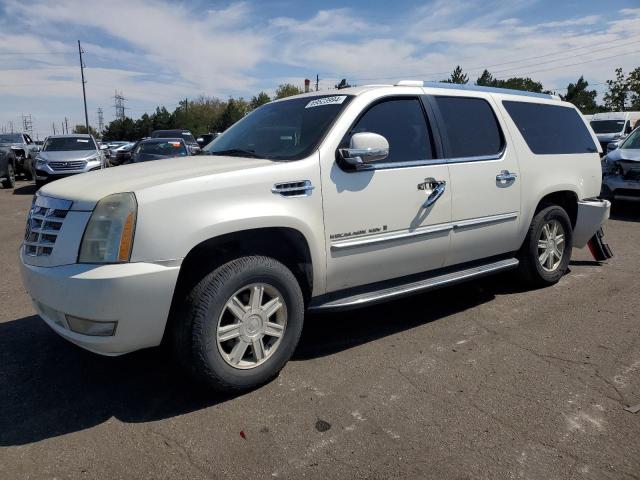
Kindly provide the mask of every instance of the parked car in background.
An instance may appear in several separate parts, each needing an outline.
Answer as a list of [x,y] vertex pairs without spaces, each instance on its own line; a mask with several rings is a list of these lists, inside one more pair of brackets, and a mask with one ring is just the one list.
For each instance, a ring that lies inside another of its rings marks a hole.
[[133,149],[137,146],[139,142],[130,142],[115,149],[112,153],[108,160],[109,166],[116,166],[124,164],[130,161]]
[[107,147],[105,151],[106,157],[110,159],[111,158],[115,156],[115,151],[119,148],[123,146],[127,145],[132,142],[126,141],[110,141],[106,143],[106,147]]
[[183,139],[179,138],[168,139],[166,138],[157,138],[155,139],[149,139],[140,141],[132,152],[130,163],[138,163],[156,160],[178,157],[186,157],[190,155],[189,149]]
[[218,136],[221,134],[219,133],[207,133],[200,136],[195,140],[202,149]]
[[40,148],[31,138],[27,133],[5,133],[0,135],[0,147],[8,147],[13,150],[16,159],[15,170],[15,174],[22,174],[29,180],[33,179],[34,168],[33,161]]
[[4,188],[14,188],[16,179],[15,176],[15,171],[16,159],[15,154],[11,148],[7,147],[0,147],[0,185]]
[[185,143],[190,150],[190,153],[193,154],[199,153],[201,149],[191,132],[187,130],[181,129],[175,129],[171,130],[156,130],[151,133],[151,138],[181,138]]
[[634,130],[625,140],[621,141],[618,147],[607,153],[602,162],[603,178],[601,197],[611,200],[623,200],[640,201],[640,127]]
[[633,130],[634,126],[640,119],[640,112],[607,112],[603,113],[598,113],[593,115],[590,124],[598,139],[601,145],[604,156],[608,151],[608,144],[612,142],[618,142],[624,139]]
[[[167,342],[186,369],[212,388],[233,391],[251,389],[274,378],[295,351],[308,310],[329,312],[366,306],[513,269],[532,287],[555,285],[567,271],[573,249],[601,243],[600,227],[609,215],[610,203],[600,199],[601,167],[596,137],[573,105],[551,95],[473,86],[411,81],[351,88],[329,93],[314,92],[270,102],[242,118],[205,149],[206,156],[129,165],[49,184],[36,195],[20,255],[22,279],[39,315],[55,332],[72,342],[97,353],[117,355]],[[53,210],[60,230],[43,242],[38,236],[38,220]],[[163,148],[182,148],[178,141]]]
[[85,134],[72,134],[51,136],[46,139],[42,149],[36,158],[35,169],[36,187],[40,187],[49,181],[90,171],[103,169],[107,166],[104,152],[100,150],[92,136]]

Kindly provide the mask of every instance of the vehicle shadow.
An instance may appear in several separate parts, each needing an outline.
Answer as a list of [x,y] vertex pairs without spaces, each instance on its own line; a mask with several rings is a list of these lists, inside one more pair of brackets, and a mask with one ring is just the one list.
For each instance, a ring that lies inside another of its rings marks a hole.
[[28,183],[15,188],[14,189],[13,194],[16,195],[33,195],[36,193],[37,189],[34,183]]
[[635,202],[622,202],[618,201],[613,203],[611,208],[610,215],[610,219],[615,220],[633,222],[640,222],[640,212],[639,203]]
[[[137,423],[164,419],[198,410],[231,400],[235,396],[218,394],[199,388],[174,365],[171,355],[163,348],[150,349],[119,357],[104,357],[87,352],[60,338],[35,315],[0,324],[0,446],[22,445],[93,427],[114,417],[124,422]],[[300,361],[329,355],[440,319],[493,300],[495,296],[521,292],[510,275],[504,274],[369,308],[334,314],[308,315],[302,339],[292,361]]]

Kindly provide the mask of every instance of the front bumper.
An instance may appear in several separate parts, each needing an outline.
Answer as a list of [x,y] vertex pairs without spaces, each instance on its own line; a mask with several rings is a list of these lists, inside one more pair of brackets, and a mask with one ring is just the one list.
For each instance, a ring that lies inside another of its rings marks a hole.
[[[180,266],[164,266],[152,263],[134,263],[110,265],[95,265],[77,264],[54,267],[39,267],[26,264],[25,257],[21,253],[21,273],[24,284],[40,317],[58,334],[71,342],[95,353],[114,356],[145,348],[159,345],[163,336]],[[66,315],[97,321],[118,322],[113,336],[92,336],[75,333],[69,327]]]
[[576,224],[573,230],[573,246],[580,248],[585,247],[589,241],[600,228],[605,221],[609,218],[611,203],[607,200],[589,199],[578,202],[578,208]]
[[640,181],[634,180],[625,180],[622,175],[606,175],[603,177],[602,192],[602,196],[615,200],[621,200],[640,201]]
[[100,160],[88,161],[82,168],[73,169],[69,168],[58,168],[56,169],[52,168],[48,162],[35,162],[35,175],[37,180],[52,180],[88,172],[101,169],[103,164]]

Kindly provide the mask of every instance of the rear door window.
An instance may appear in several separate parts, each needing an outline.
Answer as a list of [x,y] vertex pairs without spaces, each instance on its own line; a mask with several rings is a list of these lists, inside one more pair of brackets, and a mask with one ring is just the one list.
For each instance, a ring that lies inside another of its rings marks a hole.
[[385,137],[389,144],[389,154],[385,162],[406,162],[433,159],[434,153],[432,137],[420,100],[416,98],[409,97],[385,100],[370,107],[351,129],[343,141],[343,145],[347,147],[352,134],[365,132],[376,133]]
[[434,100],[439,114],[445,149],[445,156],[449,158],[461,158],[495,156],[501,152],[504,146],[504,137],[493,110],[489,103],[482,98],[435,96]]
[[503,105],[521,133],[530,150],[535,154],[541,155],[552,154],[580,154],[597,152],[597,148],[592,137],[579,113],[574,108],[559,105],[555,105],[513,101],[503,101]]

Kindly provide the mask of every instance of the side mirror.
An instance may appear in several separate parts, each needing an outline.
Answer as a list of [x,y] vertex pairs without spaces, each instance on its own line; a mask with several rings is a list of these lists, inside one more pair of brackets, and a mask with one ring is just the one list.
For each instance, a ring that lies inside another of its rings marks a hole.
[[108,148],[108,146],[103,144],[99,146],[100,150],[107,150]]
[[195,146],[189,146],[188,149],[190,155],[197,155],[201,150],[199,147]]
[[376,133],[364,132],[353,134],[350,141],[349,148],[345,148],[339,149],[339,153],[342,159],[349,164],[358,167],[366,164],[383,160],[387,158],[389,153],[389,144],[385,137]]
[[618,148],[619,146],[619,142],[611,142],[607,144],[607,152],[610,152]]

